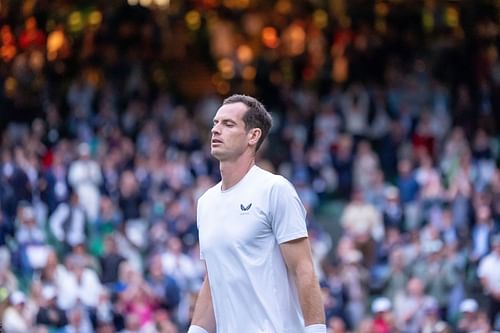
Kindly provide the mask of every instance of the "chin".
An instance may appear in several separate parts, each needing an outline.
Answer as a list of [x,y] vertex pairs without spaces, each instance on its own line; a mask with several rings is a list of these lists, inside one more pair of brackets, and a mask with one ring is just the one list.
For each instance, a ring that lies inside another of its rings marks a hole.
[[215,149],[211,149],[210,153],[212,157],[214,157],[216,159],[220,160],[223,154]]
[[230,155],[221,151],[215,150],[211,150],[211,154],[213,158],[214,158],[220,162],[222,162],[230,159]]

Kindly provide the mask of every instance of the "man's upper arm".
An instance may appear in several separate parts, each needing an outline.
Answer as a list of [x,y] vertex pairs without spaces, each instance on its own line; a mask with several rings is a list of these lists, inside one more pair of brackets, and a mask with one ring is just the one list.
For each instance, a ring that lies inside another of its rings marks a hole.
[[313,268],[311,250],[309,241],[307,237],[303,237],[296,239],[280,244],[280,249],[288,269],[292,274],[302,273],[306,272],[304,270],[314,269]]

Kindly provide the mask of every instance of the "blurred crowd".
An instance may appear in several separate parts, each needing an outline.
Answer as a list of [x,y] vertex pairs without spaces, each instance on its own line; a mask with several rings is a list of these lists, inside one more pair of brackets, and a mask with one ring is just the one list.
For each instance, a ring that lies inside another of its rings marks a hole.
[[473,5],[431,1],[413,6],[400,2],[373,1],[371,19],[362,8],[350,8],[347,1],[277,1],[251,6],[252,1],[172,1],[168,9],[109,1],[91,5],[53,1],[0,1],[0,130],[0,321],[6,333],[48,332],[65,333],[173,333],[186,331],[205,269],[199,255],[196,221],[196,201],[203,192],[219,181],[218,165],[209,155],[208,137],[213,116],[225,95],[236,91],[256,95],[272,113],[275,125],[259,156],[258,165],[287,177],[295,186],[308,212],[307,221],[317,273],[320,279],[329,332],[387,333],[392,332],[488,332],[500,329],[500,143],[498,125],[500,109],[499,9],[479,1]]

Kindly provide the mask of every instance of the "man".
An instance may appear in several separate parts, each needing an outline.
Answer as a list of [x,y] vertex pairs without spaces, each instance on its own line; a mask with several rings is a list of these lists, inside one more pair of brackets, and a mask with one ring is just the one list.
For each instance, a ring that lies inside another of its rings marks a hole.
[[44,302],[40,306],[40,307],[36,316],[36,323],[40,325],[44,325],[52,330],[56,330],[62,328],[68,324],[66,314],[57,304],[57,291],[52,285],[48,285],[42,288],[42,294]]
[[211,144],[211,154],[220,162],[221,182],[207,191],[198,202],[198,225],[200,237],[200,254],[207,267],[207,273],[198,296],[189,333],[326,333],[324,314],[318,281],[314,272],[305,222],[305,210],[292,185],[282,177],[271,174],[255,165],[255,154],[267,135],[272,124],[272,119],[262,104],[254,98],[242,95],[233,95],[225,100],[214,117]]
[[[479,263],[477,273],[483,288],[484,293],[489,297],[489,313],[490,323],[493,327],[497,323],[497,319],[500,315],[500,234],[496,234],[491,239],[491,245],[492,249],[490,253],[483,257]],[[493,328],[497,329],[499,328],[495,327]]]

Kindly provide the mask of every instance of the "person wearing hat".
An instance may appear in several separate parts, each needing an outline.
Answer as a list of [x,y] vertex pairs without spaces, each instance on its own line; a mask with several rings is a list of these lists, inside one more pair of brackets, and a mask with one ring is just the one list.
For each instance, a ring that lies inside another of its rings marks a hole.
[[30,332],[31,324],[29,320],[25,314],[25,308],[26,298],[24,294],[20,291],[14,291],[9,297],[9,305],[5,311],[1,320],[3,327],[3,332],[8,333],[25,333]]
[[387,333],[392,332],[394,328],[393,321],[393,317],[391,312],[392,304],[390,300],[386,297],[377,297],[373,302],[371,308],[374,317],[373,320],[373,333]]
[[490,324],[494,325],[496,317],[499,315],[500,311],[500,234],[496,234],[491,239],[491,244],[492,248],[491,252],[482,259],[479,264],[477,273],[482,285],[484,293],[488,296],[489,302],[489,307],[488,312],[490,320]]
[[458,332],[463,333],[475,332],[478,328],[478,308],[479,310],[478,304],[476,300],[471,298],[468,298],[463,300],[460,304],[459,308],[460,314],[460,318],[457,325]]
[[62,309],[58,307],[57,302],[57,293],[56,289],[52,286],[49,285],[44,287],[42,291],[43,301],[36,316],[36,323],[48,326],[48,328],[53,329],[58,329],[63,327],[68,324],[67,318],[65,313]]

